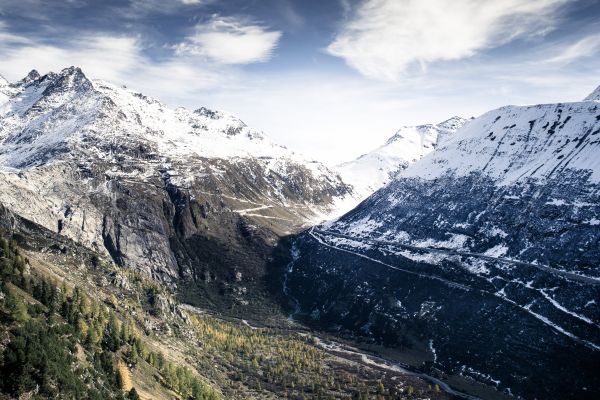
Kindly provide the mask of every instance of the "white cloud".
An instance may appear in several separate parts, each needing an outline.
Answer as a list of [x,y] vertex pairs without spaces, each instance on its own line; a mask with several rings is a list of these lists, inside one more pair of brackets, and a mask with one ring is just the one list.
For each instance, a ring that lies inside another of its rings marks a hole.
[[472,56],[479,51],[506,43],[518,37],[544,34],[552,29],[557,17],[557,10],[569,0],[406,0],[368,0],[356,8],[353,16],[346,22],[326,50],[331,55],[343,58],[347,64],[369,78],[391,81],[398,81],[409,68],[416,64],[424,68],[430,62],[461,59]]
[[115,36],[92,34],[75,38],[57,45],[47,44],[40,40],[22,37],[5,31],[5,26],[0,21],[0,52],[3,58],[0,68],[0,73],[12,81],[22,78],[32,69],[38,69],[42,74],[51,71],[58,72],[64,68],[73,65],[81,67],[85,74],[92,78],[102,79],[117,84],[126,84],[153,96],[157,96],[165,101],[176,101],[197,95],[198,91],[216,87],[224,87],[227,83],[236,81],[237,72],[226,67],[207,64],[198,65],[197,60],[187,57],[174,57],[160,61],[151,60],[143,52],[143,46],[139,37]]
[[597,53],[600,49],[600,34],[593,34],[580,39],[574,43],[565,46],[552,56],[545,60],[548,63],[557,63],[559,64],[568,63],[583,57],[590,57]]
[[232,112],[254,128],[262,129],[277,142],[315,158],[332,163],[346,161],[380,145],[402,125],[442,121],[452,115],[473,116],[506,104],[526,104],[580,100],[599,84],[594,77],[600,76],[599,57],[579,58],[568,64],[539,62],[557,55],[569,46],[564,43],[538,43],[531,49],[498,58],[475,57],[460,63],[449,63],[442,68],[430,68],[427,74],[411,74],[396,84],[372,81],[355,74],[303,65],[296,69],[246,69],[239,66],[210,63],[188,54],[173,55],[157,60],[148,57],[143,38],[136,36],[112,36],[104,34],[72,35],[72,39],[52,45],[39,38],[10,33],[0,22],[0,74],[13,81],[24,77],[33,67],[43,73],[74,65],[80,66],[89,77],[107,80],[117,84],[125,84],[131,88],[157,98],[172,106],[185,106],[193,109],[203,106]]
[[176,47],[177,53],[205,57],[215,62],[223,64],[246,64],[266,61],[270,59],[273,51],[276,47],[281,36],[281,31],[268,31],[263,27],[231,17],[214,16],[211,20],[206,23],[196,25],[194,34],[190,36],[182,43]]
[[[22,38],[18,41],[0,43],[0,51],[3,55],[3,72],[10,77],[15,78],[22,76],[32,68],[37,68],[43,71],[57,71],[69,65],[77,65],[83,67],[93,75],[102,75],[106,80],[118,79],[122,73],[140,62],[140,58],[136,38],[114,37],[99,35],[95,36],[85,37],[70,43],[68,47],[59,47]],[[4,34],[0,30],[0,38]]]

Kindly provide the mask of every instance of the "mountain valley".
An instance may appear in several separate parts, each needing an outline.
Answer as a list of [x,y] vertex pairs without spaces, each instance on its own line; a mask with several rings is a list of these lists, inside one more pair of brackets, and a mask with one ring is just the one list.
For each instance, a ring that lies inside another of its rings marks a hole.
[[7,372],[14,357],[31,357],[18,343],[39,343],[27,333],[47,331],[56,351],[30,361],[40,373],[17,369],[9,380],[0,379],[1,398],[45,398],[70,393],[71,398],[215,399],[220,398],[487,399],[596,398],[600,388],[595,366],[600,362],[600,98],[597,89],[582,102],[502,107],[472,119],[453,117],[441,123],[402,127],[384,145],[352,161],[331,168],[278,145],[231,114],[202,107],[195,110],[173,108],[140,93],[86,76],[79,67],[42,75],[34,70],[16,83],[0,79],[0,230],[1,236],[0,361]]

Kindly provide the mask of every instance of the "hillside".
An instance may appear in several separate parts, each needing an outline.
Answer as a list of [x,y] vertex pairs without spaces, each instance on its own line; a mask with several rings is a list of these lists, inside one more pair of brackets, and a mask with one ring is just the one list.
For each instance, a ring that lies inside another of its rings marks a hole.
[[295,316],[317,326],[394,348],[411,349],[429,357],[423,368],[445,372],[450,380],[467,378],[496,387],[499,391],[528,398],[594,398],[600,388],[593,366],[600,361],[600,316],[597,305],[600,294],[600,272],[598,265],[600,242],[600,103],[594,99],[581,102],[527,106],[507,106],[487,113],[469,123],[430,154],[399,173],[393,181],[338,220],[316,227],[290,241],[291,257],[285,280],[285,292],[297,309]]
[[248,321],[230,318],[177,301],[170,291],[140,274],[113,264],[110,260],[36,224],[17,216],[0,205],[0,336],[0,399],[8,398],[172,399],[323,398],[448,399],[454,397],[441,391],[438,385],[408,372],[376,365],[365,356],[349,351],[351,347],[335,343],[325,336],[318,337],[280,321],[277,325],[253,325]]
[[202,108],[192,111],[182,108],[172,109],[155,99],[102,81],[89,80],[79,68],[72,67],[42,76],[34,71],[16,83],[1,82],[0,115],[0,201],[12,211],[110,258],[116,263],[171,286],[179,286],[187,297],[220,309],[229,309],[236,305],[256,310],[273,309],[267,297],[266,268],[273,246],[281,235],[289,234],[335,213],[341,203],[354,201],[349,187],[334,173],[318,162],[307,160],[287,149],[273,143],[262,133],[250,128],[237,118],[226,113]]
[[336,167],[345,182],[351,183],[357,193],[362,200],[388,183],[398,173],[434,150],[469,121],[456,116],[437,124],[429,124],[414,126],[403,126],[381,146],[351,161],[340,164]]

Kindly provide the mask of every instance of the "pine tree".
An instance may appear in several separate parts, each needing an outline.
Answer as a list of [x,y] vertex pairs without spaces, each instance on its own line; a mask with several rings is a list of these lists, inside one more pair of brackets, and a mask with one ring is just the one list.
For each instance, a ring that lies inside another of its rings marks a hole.
[[140,400],[140,397],[137,392],[135,388],[133,388],[128,392],[127,397],[127,399],[132,400]]
[[19,297],[10,291],[9,292],[6,299],[6,306],[10,315],[11,319],[15,321],[20,323],[26,321],[29,317],[27,306],[20,297]]
[[135,340],[131,345],[128,357],[130,363],[135,365],[137,361],[138,355],[139,355],[137,346]]

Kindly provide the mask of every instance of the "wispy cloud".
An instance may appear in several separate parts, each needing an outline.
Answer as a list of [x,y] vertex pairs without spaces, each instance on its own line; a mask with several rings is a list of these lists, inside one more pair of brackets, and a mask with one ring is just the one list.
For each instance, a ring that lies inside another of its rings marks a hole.
[[580,39],[573,43],[566,45],[554,52],[555,53],[545,60],[546,63],[559,64],[566,64],[585,57],[592,57],[600,51],[600,34],[593,34]]
[[225,86],[230,82],[236,82],[236,71],[220,66],[208,64],[199,66],[195,59],[184,56],[176,56],[158,61],[150,59],[145,53],[143,43],[139,37],[125,36],[113,36],[99,33],[86,35],[56,44],[49,44],[38,38],[27,38],[5,31],[6,26],[0,21],[0,52],[3,58],[1,66],[2,74],[10,80],[20,79],[31,69],[36,68],[42,73],[62,70],[65,66],[74,65],[81,67],[90,77],[106,80],[118,84],[127,84],[139,89],[143,89],[150,94],[159,96],[168,101],[194,96],[200,90]]
[[331,55],[343,58],[347,64],[369,78],[391,81],[398,81],[408,69],[415,65],[425,68],[428,63],[446,60],[455,60],[469,57],[484,49],[499,46],[517,38],[544,34],[553,29],[559,8],[568,0],[451,0],[367,0],[358,7],[351,18],[343,25],[333,41],[325,50]]
[[176,46],[177,53],[182,54],[205,57],[214,62],[225,64],[246,64],[269,61],[281,37],[281,31],[270,31],[260,25],[246,22],[242,19],[215,15],[208,22],[196,25],[193,34],[182,43]]

